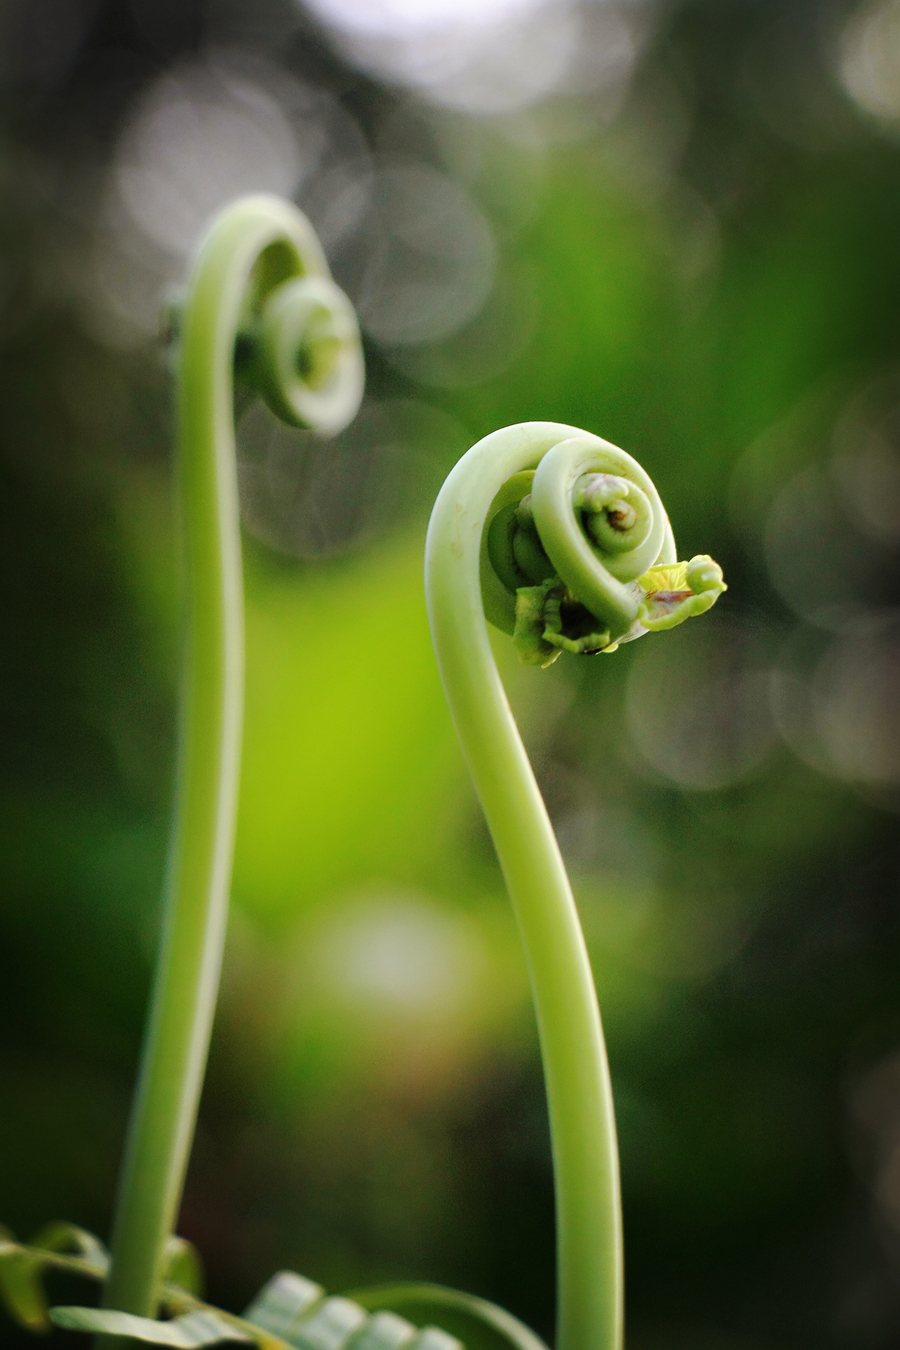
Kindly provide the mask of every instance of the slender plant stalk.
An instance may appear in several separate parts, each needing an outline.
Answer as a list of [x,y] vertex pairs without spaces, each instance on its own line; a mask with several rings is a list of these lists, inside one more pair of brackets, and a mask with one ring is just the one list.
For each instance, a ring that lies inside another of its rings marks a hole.
[[[520,576],[519,603],[507,581],[505,601],[486,546],[487,524],[514,476],[539,471],[506,497],[516,500],[528,493],[550,574],[586,604],[603,628],[602,646],[645,631],[639,617],[651,625],[647,591],[634,583],[649,567],[664,571],[676,562],[671,530],[652,483],[629,455],[577,429],[552,423],[529,423],[497,431],[474,446],[452,471],[435,505],[426,543],[426,592],[435,650],[452,715],[494,840],[516,914],[530,971],[546,1080],[556,1183],[558,1266],[558,1350],[619,1350],[623,1328],[623,1267],[619,1170],[611,1085],[597,999],[582,931],[558,846],[507,701],[491,651],[483,611],[483,595],[492,620],[511,631],[518,608],[517,633],[538,577]],[[579,526],[573,506],[586,473],[603,476],[599,515],[609,518],[611,489],[640,520],[637,540],[612,538],[618,551],[604,556]],[[695,611],[709,604],[687,588],[668,608]]]
[[175,812],[161,942],[145,1042],[120,1183],[104,1306],[143,1316],[156,1314],[165,1245],[176,1221],[197,1112],[219,982],[231,875],[242,722],[243,662],[243,600],[233,414],[233,376],[237,338],[247,377],[284,418],[332,432],[353,418],[363,389],[358,331],[348,301],[330,280],[324,255],[306,218],[286,203],[262,195],[237,202],[214,222],[194,261],[180,323],[177,384],[179,497],[184,550],[186,629],[182,682]]

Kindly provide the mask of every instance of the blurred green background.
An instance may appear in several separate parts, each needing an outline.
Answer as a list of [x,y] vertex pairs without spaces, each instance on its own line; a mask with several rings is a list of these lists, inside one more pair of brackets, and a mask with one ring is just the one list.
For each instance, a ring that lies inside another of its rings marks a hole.
[[[318,0],[305,9],[289,0],[6,0],[0,11],[3,614],[0,647],[0,1218],[22,1237],[62,1216],[106,1236],[155,943],[171,790],[178,633],[169,383],[156,318],[209,214],[237,193],[261,188],[291,195],[311,216],[366,328],[369,391],[358,423],[330,444],[280,428],[257,406],[239,421],[248,600],[248,706],[234,901],[220,1012],[179,1231],[202,1247],[211,1299],[238,1310],[274,1270],[292,1266],[336,1291],[385,1277],[439,1280],[498,1300],[549,1337],[554,1303],[552,1188],[543,1092],[523,962],[489,841],[459,757],[430,653],[419,572],[427,512],[444,475],[475,438],[532,417],[582,425],[633,452],[658,483],[684,557],[711,552],[731,589],[704,621],[629,645],[609,660],[564,658],[546,672],[518,667],[503,638],[496,649],[578,892],[607,1029],[624,1163],[629,1339],[635,1350],[829,1346],[889,1350],[900,1338],[900,919],[897,896],[900,777],[900,4],[895,0],[484,0]],[[3,1345],[31,1343],[4,1320]]]

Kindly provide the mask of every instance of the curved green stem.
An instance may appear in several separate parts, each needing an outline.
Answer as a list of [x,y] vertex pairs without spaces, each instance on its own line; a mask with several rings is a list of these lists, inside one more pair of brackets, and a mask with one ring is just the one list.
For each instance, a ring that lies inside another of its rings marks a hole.
[[[530,972],[546,1080],[555,1172],[558,1252],[558,1350],[619,1350],[623,1326],[623,1268],[618,1154],[609,1072],[597,1000],[582,931],[559,849],[507,701],[491,651],[483,611],[498,626],[511,632],[518,604],[511,585],[529,602],[555,588],[608,629],[595,640],[612,651],[616,639],[643,633],[649,591],[637,582],[648,571],[672,572],[675,556],[671,530],[653,483],[629,455],[578,429],[553,423],[528,423],[494,432],[471,449],[451,472],[435,504],[426,545],[426,589],[433,640],[448,702],[491,831],[517,917]],[[575,513],[592,507],[608,513],[604,528],[623,531],[611,555],[590,542]],[[537,529],[537,547],[517,548],[508,531]],[[721,574],[707,558],[694,574],[707,576],[709,587],[722,589]],[[697,612],[698,596],[678,601],[684,611]],[[531,558],[535,577],[514,576]],[[490,538],[491,519],[498,521],[499,537]]]
[[623,1274],[617,1148],[608,1065],[590,965],[569,884],[552,828],[509,708],[491,651],[481,603],[480,560],[482,536],[490,505],[508,478],[520,470],[535,469],[546,451],[579,430],[550,423],[535,423],[494,433],[469,451],[447,480],[433,513],[425,550],[429,615],[439,666],[458,733],[491,830],[515,910],[529,964],[544,1063],[553,1142],[557,1202],[559,1301],[557,1350],[614,1350],[621,1344]]
[[184,548],[186,632],[182,686],[175,813],[160,951],[139,1078],[120,1183],[104,1306],[144,1316],[155,1315],[164,1247],[177,1216],[207,1056],[226,928],[238,781],[243,679],[243,602],[233,414],[233,374],[236,346],[246,375],[285,418],[333,432],[353,417],[363,388],[358,332],[348,302],[330,280],[324,256],[307,219],[285,202],[262,196],[242,200],[215,221],[194,262],[181,321],[177,384],[179,497]]

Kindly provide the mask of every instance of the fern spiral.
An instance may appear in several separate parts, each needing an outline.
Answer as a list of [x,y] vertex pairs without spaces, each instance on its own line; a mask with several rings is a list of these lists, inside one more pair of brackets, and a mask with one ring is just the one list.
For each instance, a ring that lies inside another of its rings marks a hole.
[[261,194],[236,201],[214,220],[194,259],[176,326],[175,360],[178,422],[178,473],[183,541],[186,615],[175,814],[170,852],[163,932],[140,1074],[121,1177],[104,1305],[142,1316],[155,1314],[165,1244],[177,1215],[206,1060],[224,942],[232,862],[243,698],[243,594],[234,423],[234,377],[264,397],[280,418],[333,434],[353,419],[363,393],[363,367],[359,333],[351,305],[331,279],[323,251],[307,218],[288,202]]
[[617,1350],[621,1344],[623,1275],[618,1157],[607,1057],[589,960],[565,868],[493,659],[484,617],[512,636],[524,662],[547,666],[562,650],[585,654],[615,650],[619,643],[707,610],[724,587],[719,567],[704,555],[678,565],[671,528],[652,480],[631,456],[583,430],[555,423],[533,422],[498,430],[473,446],[450,473],[433,510],[426,546],[426,590],[434,646],[451,712],[499,855],[528,960],[545,1072],[556,1178],[558,1261],[558,1350]]

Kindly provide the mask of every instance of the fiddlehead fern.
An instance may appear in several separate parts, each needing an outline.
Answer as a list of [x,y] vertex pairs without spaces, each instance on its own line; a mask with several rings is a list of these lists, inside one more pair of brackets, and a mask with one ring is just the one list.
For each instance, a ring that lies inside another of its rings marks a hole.
[[176,801],[161,946],[139,1081],[120,1186],[104,1306],[143,1316],[155,1314],[165,1245],[176,1217],[195,1120],[219,978],[231,872],[242,711],[243,665],[243,603],[234,432],[234,376],[262,395],[281,418],[332,434],[352,420],[362,396],[363,368],[358,328],[349,301],[331,280],[324,254],[307,219],[295,208],[275,197],[253,196],[234,203],[214,221],[194,260],[177,324],[176,359],[179,482],[187,615],[181,702]]
[[575,428],[552,423],[527,423],[497,431],[474,446],[450,473],[433,510],[426,547],[426,586],[433,641],[448,701],[494,840],[515,909],[530,969],[545,1071],[555,1167],[558,1251],[558,1350],[618,1350],[622,1336],[622,1260],[619,1179],[614,1115],[603,1033],[585,944],[559,850],[493,661],[484,618],[513,635],[523,661],[546,665],[563,650],[585,654],[614,650],[618,643],[676,623],[709,607],[724,588],[720,569],[706,556],[678,565],[671,528],[653,483],[636,462],[617,447]]
[[619,643],[653,629],[668,628],[709,607],[723,588],[720,569],[705,555],[678,565],[670,524],[652,481],[632,457],[606,442],[581,432],[552,446],[533,469],[517,472],[502,484],[488,510],[489,527],[485,535],[482,577],[486,615],[497,626],[513,634],[524,661],[548,665],[562,650],[587,654],[615,650]]

